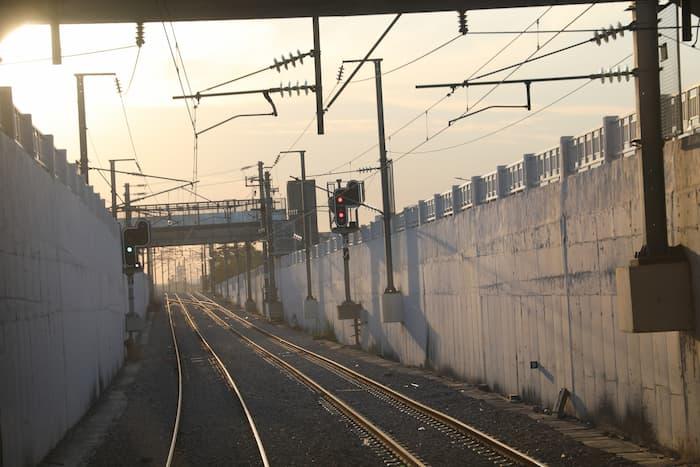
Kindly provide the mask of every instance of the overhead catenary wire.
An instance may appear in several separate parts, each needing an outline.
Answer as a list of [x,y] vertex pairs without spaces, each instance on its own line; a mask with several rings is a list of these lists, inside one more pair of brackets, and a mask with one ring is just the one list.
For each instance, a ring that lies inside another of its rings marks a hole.
[[[107,53],[125,50],[137,47],[136,45],[126,45],[112,48],[88,51],[62,55],[61,59],[92,55],[97,54]],[[6,62],[0,61],[0,66],[20,65],[25,64],[42,62],[47,61],[51,61],[53,57],[44,57],[42,58],[38,58],[21,60],[10,62]]]
[[[409,150],[402,153],[395,159],[391,161],[392,166],[404,158],[413,153],[426,144],[446,131],[453,126],[448,124],[442,128],[414,146]],[[596,2],[594,2],[581,12],[574,17],[568,24],[561,29],[565,30],[573,23],[586,13],[594,6]],[[528,58],[530,58],[543,47],[550,43],[558,35],[555,35],[549,39]],[[482,100],[492,92],[498,85],[497,83],[493,88],[482,97],[478,102]],[[520,68],[518,66],[501,81],[506,79],[518,70]],[[363,180],[367,180],[377,175],[374,172]],[[618,63],[618,64],[627,59],[627,57]],[[588,81],[583,84],[588,84],[592,81]],[[523,121],[527,118],[524,118],[520,121]],[[531,116],[533,114],[527,114]]]
[[[466,36],[462,34],[459,34],[442,43],[428,51],[415,58],[395,67],[382,72],[382,76],[386,76],[409,66],[429,56],[447,46],[451,44],[457,40]],[[353,83],[357,83],[369,81],[376,79],[372,76],[360,79],[356,79]]]
[[[517,125],[545,111],[586,87],[595,81],[591,80],[579,85],[542,107],[536,110],[526,114],[526,115],[492,131],[461,143],[434,149],[421,151],[414,150],[402,152],[397,151],[393,153],[402,155],[393,162],[397,162],[404,157],[410,154],[426,154],[442,152],[475,143],[500,133]],[[631,54],[625,57],[611,66],[617,66],[630,58]]]
[[[424,110],[419,113],[396,130],[387,135],[387,140],[391,138],[408,127],[421,118],[428,112],[450,97],[454,93],[450,92],[440,98]],[[474,71],[471,76],[475,75],[498,57],[522,36],[522,33],[513,38]],[[333,172],[347,165],[351,164],[379,146],[376,142],[365,150],[354,156],[350,160],[339,165],[329,170],[329,172]],[[522,31],[523,34],[530,29],[553,9],[553,6],[549,6],[533,21]]]
[[[86,128],[86,133],[92,149],[92,151],[95,155],[100,165],[103,165],[93,140],[90,133]],[[110,188],[115,191],[116,196],[119,200],[122,204],[124,201],[117,191],[116,188],[111,186],[111,183],[102,172],[98,171],[99,175]],[[91,170],[95,167],[90,167]]]

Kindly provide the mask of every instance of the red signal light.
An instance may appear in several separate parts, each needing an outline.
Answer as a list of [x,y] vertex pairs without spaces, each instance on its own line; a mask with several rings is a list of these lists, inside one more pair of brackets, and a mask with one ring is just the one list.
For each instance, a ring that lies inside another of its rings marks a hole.
[[345,218],[345,212],[343,211],[339,211],[338,213],[338,217],[341,219]]
[[339,204],[343,204],[345,201],[343,196],[337,196],[336,199],[336,203]]

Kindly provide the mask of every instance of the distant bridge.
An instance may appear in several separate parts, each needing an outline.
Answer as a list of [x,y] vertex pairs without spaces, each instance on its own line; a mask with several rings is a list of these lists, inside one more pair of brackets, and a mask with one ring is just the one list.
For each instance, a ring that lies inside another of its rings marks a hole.
[[[155,247],[234,243],[260,241],[264,236],[264,231],[261,227],[260,218],[260,201],[256,199],[232,200],[185,203],[156,204],[131,206],[128,212],[131,218],[145,219],[151,223],[151,246]],[[283,247],[286,229],[280,228],[287,224],[285,200],[274,200],[273,221],[280,233],[275,243]]]

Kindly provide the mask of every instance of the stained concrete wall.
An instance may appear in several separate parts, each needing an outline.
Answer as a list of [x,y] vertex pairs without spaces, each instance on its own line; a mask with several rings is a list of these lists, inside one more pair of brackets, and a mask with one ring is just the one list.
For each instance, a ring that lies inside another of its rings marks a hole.
[[[617,326],[615,268],[627,265],[642,243],[641,205],[638,184],[638,156],[615,160],[546,186],[534,188],[393,234],[395,278],[404,296],[405,318],[404,324],[381,324],[380,307],[385,278],[383,241],[380,235],[357,235],[356,241],[366,240],[350,247],[353,298],[365,305],[367,322],[362,325],[361,347],[409,365],[430,367],[475,383],[485,383],[498,392],[519,394],[529,401],[552,407],[561,388],[567,388],[572,394],[569,412],[582,418],[617,426],[645,441],[655,441],[692,458],[700,458],[700,356],[697,333],[671,332],[639,334],[620,333]],[[305,266],[299,254],[281,258],[277,273],[286,321],[311,329],[331,330],[342,343],[354,343],[351,322],[336,320],[336,307],[344,298],[342,256],[335,241],[317,246],[312,262],[314,295],[320,300],[322,323],[304,322],[302,307],[306,292]],[[679,141],[667,143],[667,189],[670,241],[685,246],[692,265],[694,300],[700,299],[700,164],[700,149],[681,151]],[[261,301],[262,270],[257,269],[254,287],[259,305]],[[531,360],[539,362],[539,369],[530,369]],[[235,296],[235,279],[228,284]]]
[[[72,165],[66,165],[64,152],[51,150],[51,165],[39,163],[49,157],[45,152],[40,160],[0,131],[0,432],[2,465],[6,467],[36,465],[88,409],[121,366],[124,356],[124,329],[127,306],[126,282],[121,270],[120,229],[104,207],[104,202],[79,180]],[[141,274],[136,277],[136,309],[143,314],[148,297],[145,276]]]

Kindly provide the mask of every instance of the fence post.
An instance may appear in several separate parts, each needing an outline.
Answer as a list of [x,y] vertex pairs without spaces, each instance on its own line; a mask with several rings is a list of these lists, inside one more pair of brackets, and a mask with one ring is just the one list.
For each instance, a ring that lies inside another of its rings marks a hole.
[[53,135],[43,135],[41,143],[42,146],[41,151],[42,157],[42,161],[46,166],[49,173],[50,173],[53,179],[56,175],[55,170],[55,154],[54,139]]
[[538,185],[539,176],[537,164],[537,159],[535,154],[529,153],[523,155],[523,183],[526,190],[530,188],[535,187]]
[[573,172],[573,163],[574,155],[572,150],[573,136],[560,136],[559,153],[559,158],[560,180],[562,181]]
[[503,165],[498,165],[496,169],[496,190],[497,198],[502,198],[508,196],[509,190],[508,169]]
[[442,195],[440,194],[435,194],[434,196],[435,218],[436,220],[441,218],[444,217],[444,199]]
[[483,179],[479,176],[471,176],[472,200],[472,205],[475,206],[483,203],[485,196],[483,188]]
[[13,102],[12,91],[12,87],[0,87],[0,127],[2,130],[10,139],[15,140],[17,139],[17,134],[15,126],[15,110]]
[[427,205],[425,201],[421,199],[418,203],[418,224],[421,225],[425,224],[427,220]]
[[19,140],[26,153],[28,153],[32,158],[36,158],[36,149],[34,143],[32,118],[31,114],[20,114],[19,119],[20,123],[20,127],[18,132],[19,136]]

